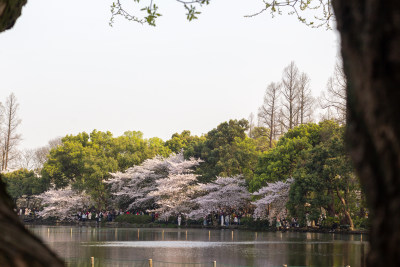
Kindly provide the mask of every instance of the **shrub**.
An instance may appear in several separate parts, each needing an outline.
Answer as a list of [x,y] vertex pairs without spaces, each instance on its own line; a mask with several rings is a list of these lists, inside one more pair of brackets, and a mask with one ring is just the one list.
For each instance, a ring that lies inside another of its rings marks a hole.
[[[165,219],[166,218],[160,218],[156,219],[154,223],[161,225],[177,224],[177,217],[175,216],[169,216],[169,217]],[[182,216],[182,223],[184,219]]]
[[116,217],[115,222],[127,223],[136,224],[147,224],[152,222],[152,217],[149,215],[140,215],[126,214],[124,215],[120,215]]
[[168,219],[168,224],[177,224],[177,217],[175,216],[169,216]]
[[340,225],[340,221],[338,217],[329,217],[329,216],[325,218],[321,223],[321,227],[324,228],[328,229],[332,228],[333,224],[336,223],[338,227]]
[[245,226],[249,228],[255,228],[260,229],[269,227],[269,222],[267,219],[261,220],[263,219],[256,219],[255,221],[253,217],[242,217],[240,221],[240,224]]
[[202,225],[203,223],[203,219],[199,219],[195,220],[191,219],[188,219],[187,222],[188,225]]
[[354,225],[355,228],[359,228],[368,229],[370,228],[370,222],[369,218],[361,217],[362,218],[358,217],[355,217],[353,221]]

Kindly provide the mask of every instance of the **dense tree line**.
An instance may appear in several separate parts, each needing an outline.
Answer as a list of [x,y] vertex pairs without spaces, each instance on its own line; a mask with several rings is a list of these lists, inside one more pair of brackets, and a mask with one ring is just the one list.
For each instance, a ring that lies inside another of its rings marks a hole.
[[297,217],[304,223],[307,214],[313,220],[318,220],[322,209],[326,212],[327,216],[334,217],[340,214],[345,222],[354,228],[353,216],[360,218],[365,217],[365,204],[363,204],[363,194],[358,180],[355,175],[353,167],[345,149],[344,134],[345,128],[332,121],[323,121],[318,124],[310,123],[296,127],[282,136],[275,147],[261,155],[253,178],[250,183],[250,190],[255,191],[269,182],[285,181],[291,176],[294,180],[290,192],[290,196],[287,207],[291,215]]
[[[98,209],[109,207],[128,209],[152,210],[164,213],[163,206],[174,207],[170,189],[180,180],[191,182],[176,190],[182,196],[186,196],[184,203],[177,206],[176,210],[185,210],[179,207],[190,207],[187,200],[200,195],[192,190],[194,185],[207,184],[214,185],[217,180],[226,177],[241,177],[247,192],[254,192],[253,200],[257,201],[263,188],[291,180],[285,203],[259,201],[255,204],[260,215],[264,209],[269,211],[262,216],[270,218],[270,214],[279,214],[298,218],[303,226],[307,220],[319,221],[322,213],[331,218],[354,227],[354,221],[365,217],[366,213],[363,194],[344,146],[344,127],[333,121],[302,124],[283,134],[274,147],[263,151],[257,145],[256,135],[252,139],[246,134],[249,123],[245,120],[232,120],[221,124],[201,137],[191,135],[189,131],[174,134],[166,143],[157,138],[144,139],[140,132],[127,132],[122,136],[114,137],[108,132],[94,131],[90,134],[84,133],[63,137],[59,145],[51,149],[39,177],[34,171],[22,170],[6,174],[5,178],[10,192],[15,199],[24,194],[28,195],[39,194],[47,190],[72,190],[79,194],[83,193],[90,197],[92,205]],[[187,160],[198,159],[197,163],[183,163],[192,174],[181,171],[178,176],[169,176],[170,171],[163,171],[163,168],[170,168],[173,161],[163,161],[176,151]],[[117,186],[112,182],[117,177],[126,177],[121,180],[129,183]],[[186,211],[187,214],[203,214],[204,211],[194,209],[195,204],[191,210]],[[190,188],[192,196],[185,195]],[[161,204],[166,201],[170,201],[168,205]],[[205,194],[202,199],[208,199]],[[175,214],[170,210],[168,214]],[[159,189],[164,188],[164,192]]]
[[[114,150],[113,146],[121,137],[113,137],[109,134],[95,131],[90,135],[80,134],[62,139],[61,145],[51,150],[48,161],[44,165],[41,178],[53,185],[52,194],[60,198],[55,192],[59,190],[61,196],[74,190],[76,195],[87,195],[90,200],[85,207],[92,206],[97,209],[112,208],[158,212],[167,216],[182,213],[195,218],[210,212],[217,213],[219,209],[232,209],[242,203],[245,209],[255,209],[254,216],[261,219],[286,216],[297,218],[301,226],[308,221],[320,222],[323,214],[333,222],[348,224],[352,227],[359,226],[366,216],[365,198],[344,146],[344,127],[333,121],[325,121],[300,125],[287,132],[279,139],[274,147],[263,152],[257,151],[256,142],[245,134],[246,126],[245,120],[232,120],[218,126],[202,137],[191,136],[188,130],[181,134],[174,134],[171,139],[158,145],[157,149],[147,140],[136,134],[142,151],[131,149],[129,157],[127,151],[122,151],[124,161],[129,158],[140,160],[127,169],[108,153]],[[100,144],[98,136],[109,136],[108,150],[103,147],[107,142]],[[249,204],[249,193],[253,193],[253,205]],[[104,158],[102,162],[92,160],[100,155]],[[178,148],[182,151],[175,155],[171,148]],[[51,175],[48,169],[55,169],[57,175]],[[221,137],[224,142],[217,143],[216,136]],[[93,152],[94,144],[98,145],[97,152]],[[251,145],[243,146],[236,145],[243,142]],[[235,187],[239,188],[233,193],[229,192]],[[254,161],[242,160],[254,157]],[[219,184],[228,187],[219,189]],[[225,137],[229,132],[231,139]],[[160,156],[160,150],[166,154]],[[247,197],[240,198],[247,192]]]

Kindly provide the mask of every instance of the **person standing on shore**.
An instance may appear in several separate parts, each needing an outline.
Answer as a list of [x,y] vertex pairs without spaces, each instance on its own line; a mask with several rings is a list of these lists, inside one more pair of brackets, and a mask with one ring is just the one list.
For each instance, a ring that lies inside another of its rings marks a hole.
[[226,226],[229,226],[230,220],[230,215],[228,214],[226,215],[225,216],[225,222]]
[[279,216],[276,220],[276,226],[277,230],[280,230],[282,225],[281,226],[281,222]]

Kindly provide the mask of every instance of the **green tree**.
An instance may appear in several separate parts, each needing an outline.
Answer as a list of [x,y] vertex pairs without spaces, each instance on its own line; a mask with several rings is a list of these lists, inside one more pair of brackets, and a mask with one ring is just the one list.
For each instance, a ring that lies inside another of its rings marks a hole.
[[304,224],[308,212],[309,219],[317,221],[321,213],[321,208],[325,209],[329,216],[343,215],[352,229],[354,225],[352,218],[356,204],[360,205],[360,199],[357,199],[357,193],[361,192],[349,156],[346,152],[344,142],[344,128],[332,121],[324,121],[317,124],[311,123],[298,126],[286,133],[278,142],[275,148],[263,153],[259,159],[254,177],[250,182],[250,191],[256,191],[268,182],[284,181],[290,177],[295,179],[291,187],[290,196],[288,207],[291,215],[299,218]]
[[293,175],[301,155],[314,146],[319,140],[319,134],[320,126],[314,123],[300,125],[289,131],[280,139],[275,147],[261,154],[258,160],[257,166],[256,166],[253,179],[250,182],[250,190],[253,192],[258,190],[269,182],[284,181]]
[[159,155],[166,157],[170,154],[170,150],[161,139],[157,138],[144,139],[143,134],[139,131],[127,131],[121,136],[117,137],[113,139],[111,147],[110,153],[107,153],[107,156],[116,159],[118,163],[118,170],[123,171],[132,166],[141,164],[145,160],[149,158],[153,158],[154,156]]
[[147,159],[159,155],[166,157],[170,154],[170,150],[161,139],[157,138],[143,139],[143,135],[141,132],[131,131],[125,132],[122,136],[114,138],[110,132],[103,132],[94,130],[89,134],[84,132],[76,135],[68,135],[62,139],[62,144],[51,150],[48,160],[44,165],[42,172],[43,176],[55,184],[57,188],[62,188],[71,184],[74,189],[80,191],[85,191],[96,201],[98,208],[105,207],[107,200],[107,191],[103,181],[110,177],[110,172],[123,171],[130,167],[140,164]]
[[81,180],[80,183],[75,183],[74,187],[78,189],[82,189],[86,191],[92,198],[97,204],[97,209],[101,209],[105,208],[109,198],[109,194],[105,185],[103,181],[110,177],[109,173],[115,171],[117,168],[117,162],[114,158],[109,158],[103,155],[89,154],[85,159],[84,165],[85,169],[84,174],[84,180]]
[[252,176],[259,152],[257,151],[255,141],[245,135],[248,128],[248,123],[246,119],[241,120],[232,120],[222,123],[215,128],[207,133],[204,138],[197,139],[193,146],[189,147],[189,150],[185,152],[185,156],[199,158],[204,161],[198,169],[198,174],[201,175],[200,180],[207,182],[212,180],[219,176],[231,176],[241,174],[249,181]]
[[201,141],[199,140],[204,140],[204,138],[196,136],[192,136],[190,131],[186,130],[185,130],[181,132],[183,133],[174,133],[171,138],[165,142],[165,144],[171,151],[175,153],[179,153],[181,150],[188,151],[192,151],[194,146],[195,146]]
[[253,176],[254,168],[257,162],[258,154],[255,143],[253,139],[247,137],[243,139],[237,137],[232,143],[220,147],[215,151],[219,154],[219,158],[216,164],[216,168],[220,171],[217,176],[230,177],[239,174],[243,174],[246,180],[250,180]]
[[250,138],[252,138],[255,142],[257,151],[264,152],[271,148],[275,146],[275,141],[270,139],[270,129],[269,129],[265,127],[254,127],[251,132]]
[[31,196],[32,195],[36,195],[40,194],[45,191],[49,188],[49,183],[48,179],[41,177],[37,176],[34,171],[30,171],[26,169],[21,169],[8,173],[4,173],[3,177],[3,181],[5,182],[7,187],[7,191],[14,201],[19,198],[23,195]]
[[148,158],[152,158],[157,155],[164,156],[162,157],[167,157],[171,154],[171,150],[166,146],[165,142],[161,139],[157,137],[153,137],[153,138],[148,139],[147,144],[146,159]]
[[291,187],[290,196],[288,207],[292,215],[305,219],[305,215],[308,211],[311,220],[317,221],[321,213],[321,208],[325,209],[328,215],[333,217],[338,214],[342,214],[351,228],[354,228],[352,216],[354,212],[356,202],[360,205],[361,200],[357,200],[357,193],[361,192],[359,183],[355,175],[349,156],[345,150],[344,141],[344,128],[331,121],[320,122],[320,138],[321,142],[305,152],[299,160],[293,175],[295,181]]
[[112,147],[109,156],[117,160],[118,164],[118,169],[122,171],[132,166],[140,164],[143,160],[147,158],[145,152],[147,149],[147,144],[145,140],[142,133],[138,131],[127,131],[121,136],[117,137],[113,139]]
[[82,133],[77,136],[68,136],[62,139],[62,145],[58,146],[58,147],[51,150],[47,161],[44,165],[42,171],[42,176],[49,178],[52,183],[54,183],[57,188],[61,188],[65,187],[70,184],[70,183],[80,179],[84,171],[84,161],[83,161],[86,144],[89,137],[86,133]]

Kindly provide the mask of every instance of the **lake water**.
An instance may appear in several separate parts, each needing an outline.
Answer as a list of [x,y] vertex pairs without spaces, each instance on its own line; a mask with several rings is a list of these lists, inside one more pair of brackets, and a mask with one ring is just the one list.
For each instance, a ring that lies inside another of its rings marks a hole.
[[259,232],[239,230],[212,230],[206,229],[130,228],[73,227],[59,226],[27,226],[32,232],[38,236],[62,258],[71,266],[91,266],[91,257],[94,257],[95,266],[149,266],[148,258],[153,260],[153,267],[188,266],[198,267],[213,266],[213,261],[217,261],[217,266],[281,266],[285,263],[289,266],[352,266],[364,266],[366,255],[369,247],[366,235],[324,234],[320,233],[274,232]]

